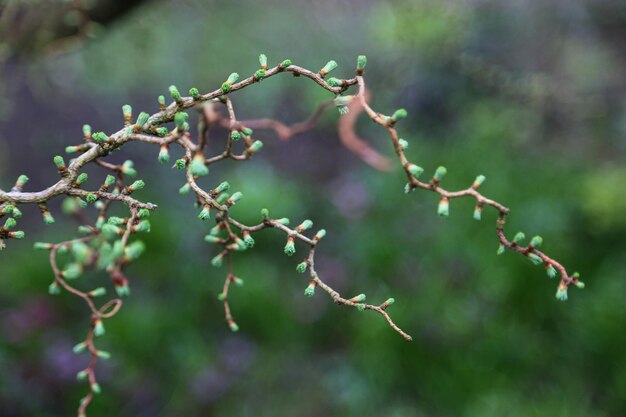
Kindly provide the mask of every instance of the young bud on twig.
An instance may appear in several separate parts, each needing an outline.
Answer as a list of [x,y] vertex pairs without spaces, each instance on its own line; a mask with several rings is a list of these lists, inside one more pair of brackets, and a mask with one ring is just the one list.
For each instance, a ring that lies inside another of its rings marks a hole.
[[182,102],[182,98],[180,93],[176,87],[177,86],[172,85],[168,88],[171,98],[178,104],[180,104]]
[[201,96],[198,89],[194,87],[189,90],[189,92],[190,96],[195,100],[199,100]]
[[445,217],[449,216],[449,199],[446,197],[442,197],[439,202],[438,207],[438,211],[437,211],[439,216]]
[[129,124],[131,123],[132,115],[132,108],[130,105],[126,104],[122,106],[122,108],[123,116],[125,124]]
[[567,285],[562,282],[559,285],[555,296],[557,300],[562,301],[566,301],[568,298],[567,290]]
[[194,156],[191,162],[190,167],[190,171],[193,176],[204,176],[209,174],[209,170],[205,163],[205,158],[203,152],[197,152]]
[[304,295],[308,297],[310,297],[314,296],[315,292],[315,287],[316,289],[317,283],[313,280],[312,280],[307,287],[304,292]]
[[474,181],[472,185],[473,190],[477,190],[482,184],[485,180],[487,178],[483,175],[478,175]]
[[92,129],[90,125],[88,124],[84,124],[82,129],[83,131],[83,137],[86,139],[90,139],[92,136]]
[[357,75],[363,75],[365,66],[366,66],[367,62],[367,57],[364,55],[359,55],[357,59],[357,66],[356,71]]
[[337,63],[333,60],[331,60],[327,62],[327,63],[321,70],[320,68],[319,74],[322,78],[326,76],[328,73],[336,68],[337,68]]
[[294,255],[296,251],[295,246],[294,239],[293,237],[289,237],[287,240],[287,242],[284,248],[284,253],[290,256]]

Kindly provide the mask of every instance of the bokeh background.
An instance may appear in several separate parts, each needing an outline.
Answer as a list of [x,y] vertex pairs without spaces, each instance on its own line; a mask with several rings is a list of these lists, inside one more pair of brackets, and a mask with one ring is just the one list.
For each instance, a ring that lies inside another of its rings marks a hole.
[[[448,166],[447,187],[465,188],[479,172],[487,176],[484,192],[513,208],[507,232],[543,235],[545,250],[572,270],[579,270],[588,287],[583,291],[572,289],[567,303],[554,300],[556,284],[524,258],[509,253],[496,258],[495,212],[486,211],[482,222],[473,221],[471,202],[453,202],[448,220],[436,217],[436,197],[424,191],[405,196],[401,171],[377,172],[342,147],[337,136],[337,111],[327,111],[316,129],[284,143],[269,132],[258,132],[266,147],[249,164],[222,164],[212,170],[208,184],[226,179],[246,196],[233,211],[245,220],[258,219],[260,207],[295,220],[310,218],[330,232],[319,252],[319,272],[345,295],[365,292],[371,300],[397,299],[390,312],[415,341],[406,343],[378,316],[337,307],[323,294],[304,298],[305,279],[294,270],[297,259],[284,257],[282,236],[269,230],[258,238],[256,248],[236,257],[235,271],[246,283],[230,297],[241,332],[229,332],[217,297],[225,272],[209,265],[215,249],[201,240],[210,226],[196,220],[191,198],[178,196],[182,175],[156,162],[157,149],[133,143],[113,159],[133,159],[148,185],[141,196],[160,205],[147,241],[148,252],[129,269],[132,292],[121,313],[107,323],[107,334],[99,343],[114,356],[98,368],[103,392],[90,408],[89,416],[492,416],[626,416],[626,166],[626,3],[618,0],[474,1],[279,0],[253,1],[2,1],[0,20],[0,185],[7,190],[22,172],[30,176],[29,191],[57,181],[52,156],[81,140],[81,124],[90,122],[96,130],[115,131],[121,124],[121,104],[128,103],[139,110],[156,111],[156,96],[167,92],[168,85],[212,91],[233,71],[252,74],[262,51],[274,63],[286,58],[315,70],[335,58],[340,76],[352,75],[357,54],[368,55],[367,79],[375,108],[387,113],[404,106],[411,116],[399,128],[411,145],[408,156],[431,172],[440,164]],[[84,336],[88,321],[83,302],[65,294],[53,298],[46,293],[52,277],[45,254],[30,249],[35,240],[57,241],[73,236],[76,224],[60,215],[58,201],[52,205],[58,224],[44,228],[35,208],[24,207],[26,241],[12,241],[0,258],[0,416],[71,416],[86,387],[75,379],[75,372],[85,366],[86,357],[71,354],[71,347]],[[273,117],[290,122],[304,119],[329,95],[307,80],[276,77],[232,96],[241,118]],[[382,130],[361,119],[357,131],[383,154],[392,155]],[[94,276],[92,287],[107,280]]]

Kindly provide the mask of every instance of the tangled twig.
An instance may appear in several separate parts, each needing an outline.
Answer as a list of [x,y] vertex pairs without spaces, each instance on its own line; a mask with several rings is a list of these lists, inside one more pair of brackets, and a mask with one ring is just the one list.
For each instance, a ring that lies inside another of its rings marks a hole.
[[[500,244],[498,254],[508,249],[526,256],[533,263],[544,266],[549,276],[561,275],[556,298],[565,300],[570,284],[582,287],[577,274],[569,275],[561,264],[537,249],[543,240],[537,235],[525,247],[521,243],[525,236],[520,232],[510,241],[503,232],[509,209],[500,203],[486,197],[477,190],[486,178],[480,174],[467,189],[451,192],[440,186],[447,169],[439,167],[429,181],[421,181],[422,168],[408,160],[405,153],[409,143],[397,135],[396,124],[407,115],[403,108],[388,116],[374,111],[368,103],[364,78],[365,56],[359,56],[355,78],[345,79],[325,78],[337,66],[333,60],[316,72],[294,65],[288,59],[269,69],[266,56],[260,55],[260,68],[253,75],[238,82],[239,76],[233,72],[218,90],[203,94],[193,87],[189,97],[182,96],[174,85],[169,89],[173,102],[167,106],[163,96],[159,96],[160,111],[152,115],[141,112],[134,121],[131,106],[123,105],[124,127],[111,135],[100,132],[92,133],[90,126],[84,125],[84,141],[65,150],[80,154],[67,165],[61,156],[53,158],[61,179],[43,191],[23,192],[28,178],[22,174],[10,192],[0,191],[0,217],[10,216],[0,230],[0,248],[5,248],[4,240],[24,237],[24,231],[12,231],[21,213],[18,206],[22,204],[38,204],[45,222],[49,224],[55,222],[45,203],[56,196],[65,195],[64,210],[83,222],[78,230],[86,236],[55,244],[35,243],[37,248],[50,250],[50,261],[55,278],[49,290],[55,295],[62,289],[84,300],[91,314],[90,326],[86,339],[75,347],[76,352],[87,350],[90,355],[89,366],[77,375],[89,381],[89,391],[81,402],[78,415],[82,417],[94,394],[101,392],[95,373],[96,358],[108,358],[108,353],[97,349],[93,340],[104,333],[104,321],[117,313],[122,304],[120,297],[130,294],[124,267],[143,253],[144,247],[140,240],[129,241],[132,235],[150,230],[149,215],[156,205],[138,200],[131,195],[145,186],[143,180],[127,181],[137,175],[131,160],[119,165],[103,160],[113,151],[130,142],[142,142],[159,146],[158,160],[164,163],[170,162],[170,147],[182,148],[183,156],[173,166],[185,172],[185,182],[180,190],[181,194],[193,193],[201,221],[213,216],[216,222],[204,240],[220,246],[221,250],[210,262],[218,268],[225,262],[228,268],[222,291],[218,297],[224,304],[226,322],[233,332],[238,330],[228,299],[232,283],[241,284],[242,280],[234,273],[233,254],[254,247],[254,234],[265,229],[276,229],[286,236],[285,254],[295,255],[297,241],[308,248],[308,253],[296,267],[297,272],[310,274],[305,294],[312,297],[319,286],[337,304],[377,312],[407,341],[412,337],[396,325],[386,310],[395,300],[390,298],[380,304],[367,304],[364,293],[346,299],[319,276],[315,268],[315,255],[318,244],[327,232],[322,228],[311,237],[306,235],[314,223],[308,219],[291,228],[288,218],[274,218],[263,208],[261,223],[247,226],[231,216],[230,209],[243,197],[241,192],[229,193],[230,184],[223,182],[210,189],[201,188],[198,181],[209,173],[209,166],[226,159],[237,161],[248,160],[262,148],[262,142],[253,139],[252,127],[273,129],[283,141],[313,127],[321,112],[331,105],[325,103],[306,121],[289,126],[271,119],[238,121],[230,95],[273,75],[289,73],[307,78],[336,96],[332,102],[343,115],[353,108],[353,114],[344,118],[340,129],[346,146],[373,166],[388,169],[388,161],[353,133],[353,127],[359,112],[364,111],[371,120],[385,129],[408,180],[405,189],[406,193],[419,188],[439,194],[438,215],[448,216],[451,199],[466,197],[475,199],[474,219],[480,220],[483,207],[488,205],[498,212],[496,234]],[[97,308],[93,299],[106,293],[105,287],[82,293],[67,282],[78,277],[87,269],[100,269],[108,272],[118,296]],[[110,172],[99,189],[83,190],[88,178],[80,169],[92,162]],[[213,126],[228,130],[224,150],[207,156],[209,131]],[[187,109],[200,109],[198,137],[193,140],[189,127]],[[122,202],[129,207],[129,217],[123,218],[107,215],[112,202]],[[86,225],[81,209],[93,202],[98,213],[93,225]],[[57,254],[68,251],[74,259],[62,268],[58,265]],[[345,91],[354,86],[358,88],[356,95],[344,95]],[[172,122],[175,126],[170,129],[164,126]]]

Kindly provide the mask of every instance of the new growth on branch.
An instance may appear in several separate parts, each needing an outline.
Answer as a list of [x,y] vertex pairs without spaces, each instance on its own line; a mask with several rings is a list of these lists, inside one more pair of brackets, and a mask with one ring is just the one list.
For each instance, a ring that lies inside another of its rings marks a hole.
[[[308,283],[304,291],[305,296],[312,297],[319,286],[335,303],[362,311],[371,310],[381,315],[394,330],[406,340],[412,338],[396,325],[386,310],[395,302],[390,298],[381,303],[367,304],[365,293],[345,298],[327,284],[315,270],[315,254],[319,243],[327,234],[323,228],[312,233],[313,221],[307,219],[290,228],[290,219],[273,217],[263,208],[259,224],[246,225],[231,216],[230,208],[240,202],[244,196],[238,191],[232,192],[229,182],[203,186],[211,165],[226,159],[245,162],[262,149],[264,143],[254,139],[251,126],[273,129],[283,138],[312,128],[321,109],[308,121],[289,127],[268,119],[238,121],[230,96],[240,90],[279,74],[290,74],[312,80],[334,96],[333,103],[340,115],[345,115],[357,104],[370,119],[385,130],[408,181],[405,186],[406,193],[421,189],[436,193],[440,198],[436,213],[449,217],[452,200],[463,197],[475,200],[474,219],[481,220],[483,207],[487,206],[497,210],[496,236],[499,242],[498,255],[508,249],[524,256],[535,265],[543,266],[550,278],[560,277],[555,298],[566,301],[568,286],[584,287],[577,272],[570,275],[562,265],[539,250],[543,238],[535,236],[525,245],[525,235],[519,231],[511,241],[505,236],[504,229],[509,209],[500,203],[484,196],[479,190],[485,180],[485,175],[478,175],[468,188],[456,191],[446,190],[441,186],[448,169],[439,166],[430,178],[423,180],[424,168],[408,160],[405,153],[410,144],[398,135],[396,125],[408,115],[403,108],[387,115],[374,111],[367,102],[365,82],[363,76],[367,61],[365,56],[358,56],[355,76],[351,78],[326,78],[338,65],[332,60],[316,72],[295,65],[287,59],[270,68],[267,57],[261,53],[259,60],[260,68],[243,80],[234,72],[214,91],[203,93],[193,87],[185,97],[174,85],[169,87],[170,104],[163,95],[158,97],[159,111],[153,114],[141,112],[134,119],[132,106],[122,106],[124,126],[114,133],[92,132],[91,126],[83,125],[83,142],[65,149],[67,154],[78,155],[67,163],[60,154],[52,159],[61,179],[42,191],[25,192],[28,176],[21,174],[9,192],[0,190],[0,218],[7,217],[0,229],[0,251],[6,247],[6,241],[25,238],[24,231],[14,230],[22,214],[19,207],[25,204],[37,204],[46,225],[56,222],[46,203],[54,197],[65,196],[62,207],[64,213],[75,217],[80,223],[77,238],[57,243],[35,243],[35,249],[48,250],[54,278],[48,289],[51,294],[58,294],[63,290],[80,298],[86,303],[90,316],[90,325],[85,339],[74,347],[76,353],[87,352],[90,358],[88,367],[78,373],[78,378],[88,382],[87,393],[80,403],[77,416],[82,417],[94,396],[101,391],[95,372],[97,359],[109,359],[110,353],[97,349],[95,339],[105,334],[104,322],[121,310],[122,297],[130,295],[129,282],[123,270],[144,252],[146,246],[134,236],[150,231],[150,215],[158,206],[137,198],[135,194],[146,186],[130,160],[118,165],[106,161],[107,156],[129,142],[141,142],[158,147],[157,160],[163,164],[171,163],[170,148],[178,148],[183,153],[171,166],[184,174],[184,183],[179,191],[181,195],[193,194],[199,221],[215,220],[204,241],[220,246],[220,250],[210,263],[216,267],[227,266],[226,278],[218,298],[223,304],[227,324],[233,332],[239,329],[231,311],[228,297],[232,284],[243,286],[243,280],[235,274],[233,263],[236,254],[252,248],[255,243],[253,235],[265,229],[273,229],[283,233],[286,239],[284,254],[294,257],[302,247],[304,254],[297,263],[296,271],[308,275]],[[95,300],[107,296],[107,289],[101,286],[85,293],[74,287],[72,281],[79,279],[86,270],[100,270],[109,275],[116,295],[98,307]],[[222,151],[207,147],[207,132],[213,126],[225,127],[227,131]],[[94,182],[82,170],[87,164],[96,164],[108,174]],[[187,109],[200,109],[199,129],[196,135],[191,134]],[[129,209],[126,217],[109,216],[110,205],[120,202]],[[84,210],[91,206],[96,217],[90,221]],[[64,253],[70,261],[59,263],[56,256]],[[358,90],[352,95],[345,94],[352,86]]]

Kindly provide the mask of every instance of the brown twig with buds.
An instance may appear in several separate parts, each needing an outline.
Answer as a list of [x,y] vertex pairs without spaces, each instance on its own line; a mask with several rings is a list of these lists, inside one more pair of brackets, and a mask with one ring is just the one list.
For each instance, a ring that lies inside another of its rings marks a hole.
[[[357,115],[362,111],[374,122],[385,129],[408,180],[406,193],[421,188],[440,195],[438,214],[447,217],[452,199],[466,197],[476,199],[474,218],[480,219],[483,207],[488,206],[498,211],[496,230],[501,250],[509,249],[522,254],[538,265],[544,265],[549,276],[561,275],[557,298],[566,299],[568,285],[584,286],[576,274],[570,276],[562,265],[537,249],[543,240],[536,235],[527,247],[519,245],[525,236],[519,232],[511,242],[505,237],[504,228],[509,209],[500,203],[486,197],[478,191],[485,178],[480,174],[468,188],[458,191],[448,191],[440,186],[447,169],[439,167],[428,182],[418,180],[424,169],[408,160],[405,153],[408,143],[399,137],[395,125],[407,115],[403,108],[388,116],[374,111],[368,103],[364,77],[365,57],[359,56],[356,77],[347,79],[325,78],[337,66],[333,60],[316,72],[294,65],[288,59],[269,69],[266,56],[260,55],[261,68],[251,76],[238,82],[238,74],[232,73],[219,89],[203,94],[193,87],[189,97],[183,97],[173,85],[169,89],[173,102],[167,105],[163,96],[159,97],[159,112],[152,115],[143,112],[133,119],[131,106],[123,106],[124,127],[113,134],[93,133],[88,125],[84,127],[84,143],[66,148],[69,153],[80,153],[67,166],[61,156],[53,158],[61,179],[41,192],[23,192],[28,177],[21,176],[9,192],[0,190],[0,217],[10,216],[0,231],[0,248],[4,247],[4,240],[23,237],[24,233],[11,231],[21,214],[18,207],[22,204],[39,204],[44,221],[49,224],[55,222],[46,205],[46,201],[65,194],[67,210],[74,215],[91,202],[96,206],[97,216],[94,225],[82,225],[80,231],[87,236],[56,244],[36,243],[37,248],[50,250],[50,261],[54,277],[49,292],[57,294],[61,288],[84,300],[91,314],[90,328],[85,341],[76,346],[75,351],[87,349],[90,354],[89,366],[78,375],[89,380],[90,388],[79,409],[79,416],[84,416],[86,408],[100,389],[95,374],[96,358],[109,356],[95,348],[94,337],[104,333],[103,321],[115,315],[122,306],[121,297],[129,294],[128,283],[123,271],[126,265],[141,254],[144,245],[139,241],[128,242],[132,235],[151,230],[147,218],[157,206],[131,196],[146,185],[140,180],[128,183],[136,172],[131,161],[116,165],[103,160],[113,151],[132,141],[159,146],[158,160],[168,163],[170,147],[180,147],[184,154],[173,166],[185,172],[185,184],[180,190],[181,194],[193,192],[199,212],[198,219],[205,221],[214,215],[215,225],[204,239],[221,247],[211,263],[218,268],[226,261],[228,269],[222,291],[218,297],[224,304],[226,322],[233,332],[238,330],[228,299],[232,283],[241,284],[242,280],[234,273],[233,254],[254,246],[254,234],[266,229],[276,229],[286,237],[285,253],[291,257],[301,244],[308,249],[307,255],[296,267],[297,272],[310,274],[305,294],[312,297],[318,287],[329,295],[334,303],[362,310],[372,310],[383,316],[391,328],[408,341],[412,337],[394,323],[387,310],[395,299],[391,298],[379,304],[367,304],[364,293],[346,299],[320,277],[315,268],[315,255],[319,243],[326,233],[322,228],[311,237],[306,233],[314,224],[308,219],[291,228],[287,218],[273,218],[266,209],[262,209],[262,221],[255,225],[245,225],[231,216],[230,209],[243,198],[240,192],[228,193],[231,184],[224,182],[210,189],[203,188],[198,182],[208,174],[210,165],[229,159],[236,161],[247,161],[262,148],[262,142],[253,139],[252,127],[273,129],[281,139],[287,139],[313,127],[322,111],[329,106],[326,102],[306,121],[289,126],[270,119],[238,121],[230,95],[271,76],[288,73],[309,79],[336,96],[333,103],[343,115],[352,107],[353,114],[344,118],[340,129],[346,146],[373,166],[387,169],[388,161],[357,137],[353,130]],[[104,295],[104,288],[82,293],[67,282],[76,278],[86,269],[103,269],[109,274],[118,295],[97,308],[92,298]],[[79,171],[92,162],[110,173],[100,187],[90,191],[83,188],[87,181],[87,175]],[[209,131],[213,125],[227,130],[224,150],[216,150],[207,142]],[[194,141],[189,131],[188,115],[184,110],[198,108],[201,112],[199,135]],[[128,206],[130,214],[127,218],[107,217],[112,202],[121,202]],[[61,268],[57,262],[57,253],[69,250],[75,260]],[[356,96],[343,95],[351,86],[358,86]],[[174,121],[173,130],[164,126]],[[75,217],[83,221],[84,215]]]

